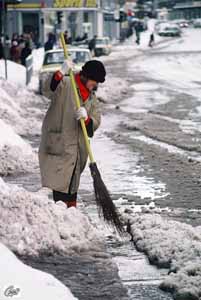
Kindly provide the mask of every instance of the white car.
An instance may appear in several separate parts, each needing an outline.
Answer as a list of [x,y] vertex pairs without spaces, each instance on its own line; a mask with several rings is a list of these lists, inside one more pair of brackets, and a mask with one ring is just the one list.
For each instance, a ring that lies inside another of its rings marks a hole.
[[184,19],[179,19],[181,20],[174,20],[173,19],[172,24],[176,24],[177,25],[181,28],[188,28],[189,26],[189,22],[188,21]]
[[[63,49],[56,49],[45,52],[43,63],[43,64],[39,73],[39,90],[40,94],[42,94],[44,82],[49,74],[54,73],[61,68],[61,66],[64,61],[64,54]],[[91,52],[87,49],[75,48],[71,48],[71,47],[68,49],[69,55],[74,63],[74,66],[73,71],[75,72],[79,72],[84,64],[88,61],[92,59]]]
[[158,35],[166,37],[180,37],[181,35],[181,30],[179,26],[177,25],[170,25],[166,27],[165,27],[162,29],[158,31]]
[[97,37],[96,40],[95,52],[95,56],[108,55],[111,53],[112,47],[109,37]]

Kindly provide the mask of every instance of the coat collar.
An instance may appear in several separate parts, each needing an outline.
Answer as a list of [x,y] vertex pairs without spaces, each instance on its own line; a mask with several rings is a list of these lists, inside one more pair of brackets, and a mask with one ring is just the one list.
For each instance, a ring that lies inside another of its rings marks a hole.
[[78,74],[75,75],[75,80],[77,84],[77,86],[79,89],[80,94],[83,101],[83,102],[87,101],[87,100],[91,94],[90,93],[89,91],[81,81],[79,72]]

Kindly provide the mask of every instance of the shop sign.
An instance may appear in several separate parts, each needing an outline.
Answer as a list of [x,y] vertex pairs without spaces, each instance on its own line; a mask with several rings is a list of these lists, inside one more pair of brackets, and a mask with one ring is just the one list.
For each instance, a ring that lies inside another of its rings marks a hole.
[[54,0],[53,7],[56,8],[88,8],[93,8],[97,7],[97,0]]

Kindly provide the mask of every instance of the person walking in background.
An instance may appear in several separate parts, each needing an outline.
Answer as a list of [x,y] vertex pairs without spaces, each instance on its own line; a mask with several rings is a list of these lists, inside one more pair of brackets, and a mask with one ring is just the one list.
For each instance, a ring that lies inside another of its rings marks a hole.
[[17,63],[20,63],[20,49],[17,41],[15,40],[13,40],[12,45],[10,51],[10,56],[11,60]]
[[95,54],[96,42],[97,36],[95,35],[89,42],[88,47],[94,57]]
[[48,39],[44,46],[45,51],[47,51],[52,50],[55,43],[55,38],[53,34],[53,33],[50,32],[48,35]]
[[26,66],[26,59],[30,54],[31,56],[32,50],[33,49],[31,49],[29,41],[26,41],[25,43],[25,47],[22,49],[21,54],[21,64],[25,66]]
[[149,43],[149,47],[153,47],[154,41],[154,33],[151,33]]
[[150,35],[149,36],[149,40],[148,45],[149,47],[153,47],[154,42],[155,40],[154,35],[155,29],[156,19],[154,19],[152,14],[148,15],[150,16],[150,19],[148,21],[148,30]]
[[140,43],[140,35],[142,31],[142,23],[141,25],[140,21],[136,21],[138,22],[135,22],[134,29],[135,27],[136,42],[139,46]]

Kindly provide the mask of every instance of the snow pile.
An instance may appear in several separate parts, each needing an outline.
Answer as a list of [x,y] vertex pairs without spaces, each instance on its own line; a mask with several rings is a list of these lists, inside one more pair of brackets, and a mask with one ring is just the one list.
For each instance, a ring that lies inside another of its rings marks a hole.
[[[22,65],[9,60],[7,60],[7,77],[9,81],[10,82],[17,83],[24,86],[26,83],[26,68]],[[4,60],[0,60],[0,78],[5,78],[5,62]]]
[[0,175],[8,175],[27,172],[33,170],[33,168],[37,166],[37,155],[33,151],[30,145],[26,142],[18,135],[14,131],[11,126],[8,125],[0,119],[1,134],[0,137]]
[[108,103],[109,103],[113,100],[117,99],[118,100],[122,95],[126,95],[128,91],[128,83],[127,81],[120,78],[115,77],[108,74],[108,78],[104,84],[101,84],[99,88],[97,93],[97,97],[102,99]]
[[15,255],[2,244],[0,242],[0,268],[1,272],[0,281],[0,299],[7,299],[12,296],[11,291],[15,292],[17,294],[13,294],[13,298],[18,298],[21,300],[33,300],[37,299],[60,300],[77,300],[72,294],[69,289],[53,276],[41,271],[32,268],[24,264],[15,257]]
[[42,114],[41,115],[41,110],[39,107],[45,99],[44,97],[40,97],[36,95],[32,92],[18,85],[4,80],[0,80],[0,93],[1,97],[0,108],[0,118],[10,125],[15,128],[15,131],[19,134],[24,136],[29,135],[35,135],[40,134]]
[[0,226],[0,238],[1,242],[8,246],[11,250],[21,255],[38,255],[44,253],[47,255],[56,253],[63,254],[68,254],[72,252],[80,252],[89,250],[93,251],[94,250],[100,251],[101,243],[97,231],[93,228],[88,219],[78,210],[74,208],[66,209],[66,205],[62,203],[55,204],[52,200],[50,200],[44,195],[29,192],[14,185],[7,185],[0,177],[0,217],[1,221]]
[[155,264],[161,267],[166,267],[170,269],[169,276],[161,284],[161,288],[168,291],[173,292],[175,299],[189,300],[192,299],[200,299],[201,291],[201,226],[194,228],[190,225],[174,221],[166,220],[157,214],[142,215],[138,214],[130,219],[131,228],[130,229],[135,244],[138,250],[146,253],[151,263]]

